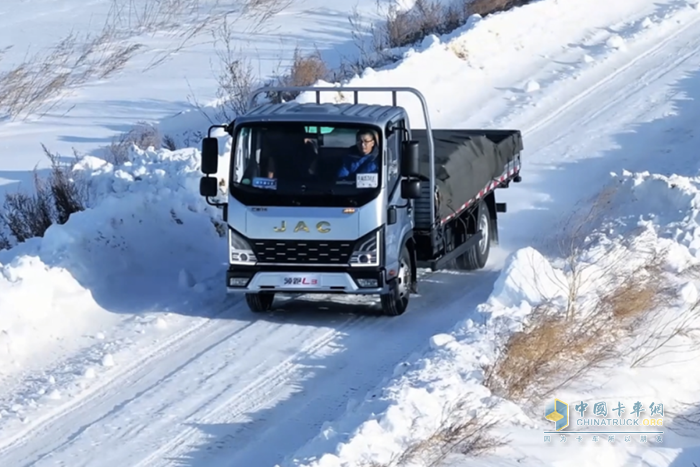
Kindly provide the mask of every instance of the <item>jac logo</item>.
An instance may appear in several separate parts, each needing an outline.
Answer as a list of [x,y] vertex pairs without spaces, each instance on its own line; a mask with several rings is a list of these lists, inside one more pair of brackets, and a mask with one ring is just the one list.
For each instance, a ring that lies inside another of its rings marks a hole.
[[[316,224],[316,230],[320,233],[326,233],[330,232],[331,228],[331,224],[326,221],[321,221]],[[310,229],[304,221],[299,221],[294,228],[294,233],[302,231],[309,233]],[[274,231],[280,233],[287,231],[287,226],[286,221],[281,221],[281,225],[272,227]]]

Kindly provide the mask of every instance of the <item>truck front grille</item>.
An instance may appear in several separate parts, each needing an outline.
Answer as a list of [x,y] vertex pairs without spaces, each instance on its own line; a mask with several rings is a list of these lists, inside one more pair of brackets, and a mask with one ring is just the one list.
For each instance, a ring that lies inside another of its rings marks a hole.
[[354,247],[354,242],[344,241],[319,241],[301,240],[297,241],[287,240],[253,240],[252,243],[258,263],[299,264],[336,264],[341,265],[349,263]]

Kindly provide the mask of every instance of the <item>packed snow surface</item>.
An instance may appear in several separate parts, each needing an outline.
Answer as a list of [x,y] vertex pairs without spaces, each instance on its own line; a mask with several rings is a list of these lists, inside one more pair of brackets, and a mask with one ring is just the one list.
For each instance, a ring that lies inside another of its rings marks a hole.
[[[487,18],[473,17],[463,28],[401,51],[403,59],[382,69],[367,69],[349,85],[416,87],[427,96],[433,128],[514,128],[524,131],[523,182],[497,192],[498,201],[508,203],[508,212],[499,217],[500,241],[485,269],[476,273],[422,272],[420,291],[403,317],[390,319],[353,315],[356,299],[289,298],[271,315],[253,316],[239,298],[223,295],[226,246],[219,212],[198,196],[199,161],[198,140],[216,115],[215,44],[206,33],[177,51],[178,37],[166,32],[132,36],[146,47],[119,74],[79,86],[43,118],[0,121],[0,185],[10,192],[31,182],[31,169],[42,160],[40,142],[64,156],[77,149],[76,175],[88,188],[89,208],[36,238],[0,252],[0,465],[141,466],[358,466],[367,461],[384,463],[435,431],[447,406],[459,402],[465,415],[498,414],[497,432],[510,438],[509,444],[476,460],[456,455],[445,460],[454,466],[611,466],[679,467],[700,464],[698,430],[678,417],[694,418],[699,395],[695,319],[683,321],[685,333],[666,335],[696,304],[699,285],[693,275],[700,259],[700,166],[695,135],[700,115],[700,12],[697,1],[544,0]],[[632,439],[543,439],[554,424],[544,418],[544,407],[528,407],[491,392],[484,383],[483,367],[494,361],[509,336],[521,329],[541,302],[565,302],[569,275],[556,240],[574,214],[608,191],[610,197],[589,248],[576,257],[590,267],[585,297],[609,286],[609,272],[653,249],[664,249],[662,269],[668,278],[669,300],[649,320],[649,342],[670,342],[641,366],[630,367],[630,357],[574,380],[554,395],[571,405],[572,430],[578,417],[575,404],[605,401],[608,406],[664,403],[663,441]],[[325,43],[324,57],[354,54],[348,17],[356,3],[306,0],[277,15],[266,32],[236,36],[239,46],[260,63],[258,74],[272,74],[278,52]],[[0,71],[22,59],[28,45],[47,48],[71,29],[99,29],[107,4],[48,0],[31,3],[9,0],[0,7],[3,43],[14,45],[0,61]],[[125,163],[106,159],[104,148],[118,134],[141,120],[158,123],[159,132],[172,138],[177,149],[129,147]],[[415,127],[424,126],[418,102],[401,97]],[[376,21],[374,2],[361,1],[360,11]],[[186,101],[193,95],[204,105],[196,109]],[[364,102],[387,102],[383,97],[365,96]],[[164,52],[168,60],[149,68]]]

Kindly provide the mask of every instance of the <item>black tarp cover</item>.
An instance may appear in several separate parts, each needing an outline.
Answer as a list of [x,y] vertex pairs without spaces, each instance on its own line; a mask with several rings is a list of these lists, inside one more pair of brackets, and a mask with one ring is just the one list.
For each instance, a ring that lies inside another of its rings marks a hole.
[[[432,130],[435,148],[435,167],[436,185],[440,196],[439,217],[443,219],[456,211],[465,203],[476,196],[490,181],[501,176],[507,169],[509,164],[517,159],[523,147],[521,133],[516,130],[440,130]],[[412,130],[412,139],[420,142],[421,172],[427,181],[430,174],[429,167],[429,148],[426,130]]]

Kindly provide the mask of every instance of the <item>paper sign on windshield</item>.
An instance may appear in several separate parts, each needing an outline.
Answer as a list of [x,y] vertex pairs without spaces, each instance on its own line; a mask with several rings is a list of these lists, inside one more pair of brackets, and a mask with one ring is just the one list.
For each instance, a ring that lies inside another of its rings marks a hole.
[[254,177],[251,185],[257,188],[276,190],[277,188],[277,180],[272,178],[268,178]]
[[356,174],[356,188],[376,188],[378,185],[378,174],[374,173],[365,173],[361,174]]

